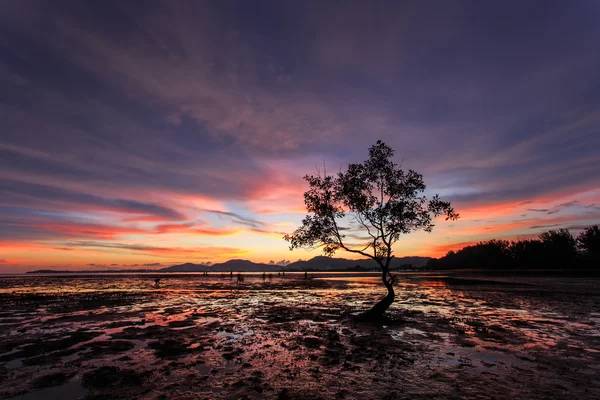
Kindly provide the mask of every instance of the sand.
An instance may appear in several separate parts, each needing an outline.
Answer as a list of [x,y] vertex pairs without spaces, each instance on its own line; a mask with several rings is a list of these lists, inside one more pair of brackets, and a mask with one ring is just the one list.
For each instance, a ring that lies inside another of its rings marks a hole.
[[154,275],[30,276],[0,278],[0,398],[39,399],[358,399],[508,399],[523,398],[572,399],[600,398],[600,279],[544,278],[432,274],[401,274],[397,299],[388,313],[390,320],[376,324],[357,323],[353,317],[373,304],[385,291],[374,276],[316,273],[306,282],[300,274],[263,280],[261,275],[248,275],[242,284],[221,275],[163,275],[159,288],[154,288]]

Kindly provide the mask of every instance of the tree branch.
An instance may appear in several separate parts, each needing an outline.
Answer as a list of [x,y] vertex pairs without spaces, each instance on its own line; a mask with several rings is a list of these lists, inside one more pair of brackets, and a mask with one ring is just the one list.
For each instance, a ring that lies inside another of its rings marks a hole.
[[339,231],[335,218],[332,214],[330,217],[332,221],[334,228],[334,233],[337,239],[340,246],[341,247],[345,250],[353,253],[360,254],[366,257],[373,259],[379,263],[379,261],[374,257],[364,252],[365,251],[351,249],[349,248],[344,244],[340,234]]

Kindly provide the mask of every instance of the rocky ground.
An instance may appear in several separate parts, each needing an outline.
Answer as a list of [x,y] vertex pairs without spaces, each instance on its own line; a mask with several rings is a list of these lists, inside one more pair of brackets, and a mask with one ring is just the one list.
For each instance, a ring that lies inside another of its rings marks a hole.
[[600,398],[600,281],[591,279],[472,277],[408,274],[399,279],[398,297],[389,313],[390,321],[377,324],[356,323],[353,317],[384,293],[374,277],[320,276],[304,281],[301,275],[264,279],[260,276],[247,276],[242,284],[222,276],[166,275],[157,289],[151,276],[0,277],[0,398],[43,399],[357,399],[531,399]]

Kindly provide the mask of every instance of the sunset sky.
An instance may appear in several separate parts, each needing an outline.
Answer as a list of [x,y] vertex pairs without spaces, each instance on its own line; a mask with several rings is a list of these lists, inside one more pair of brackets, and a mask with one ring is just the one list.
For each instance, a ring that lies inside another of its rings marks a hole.
[[302,176],[325,164],[330,172],[367,158],[367,148],[380,138],[395,149],[398,162],[423,174],[429,194],[438,193],[452,202],[462,218],[454,223],[440,220],[433,232],[404,236],[394,248],[397,255],[439,256],[473,242],[486,239],[531,237],[549,229],[570,228],[575,234],[585,226],[600,223],[600,1],[594,1],[224,1],[55,1],[1,0],[0,6],[0,273],[55,267],[69,269],[155,267],[185,262],[219,262],[236,257],[261,262],[308,259],[320,251],[290,251],[281,235],[292,231],[304,216]]

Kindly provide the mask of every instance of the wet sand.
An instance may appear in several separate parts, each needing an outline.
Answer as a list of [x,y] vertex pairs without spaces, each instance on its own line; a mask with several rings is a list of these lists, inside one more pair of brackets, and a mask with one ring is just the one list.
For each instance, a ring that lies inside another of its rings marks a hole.
[[375,325],[355,322],[353,316],[370,307],[384,292],[374,275],[316,274],[315,279],[304,281],[301,274],[263,280],[260,275],[246,275],[243,284],[219,275],[163,275],[159,289],[153,287],[155,275],[49,276],[0,277],[0,398],[5,399],[257,399],[531,399],[600,398],[600,279],[467,276],[432,274],[401,274],[397,300],[389,311],[390,321]]

